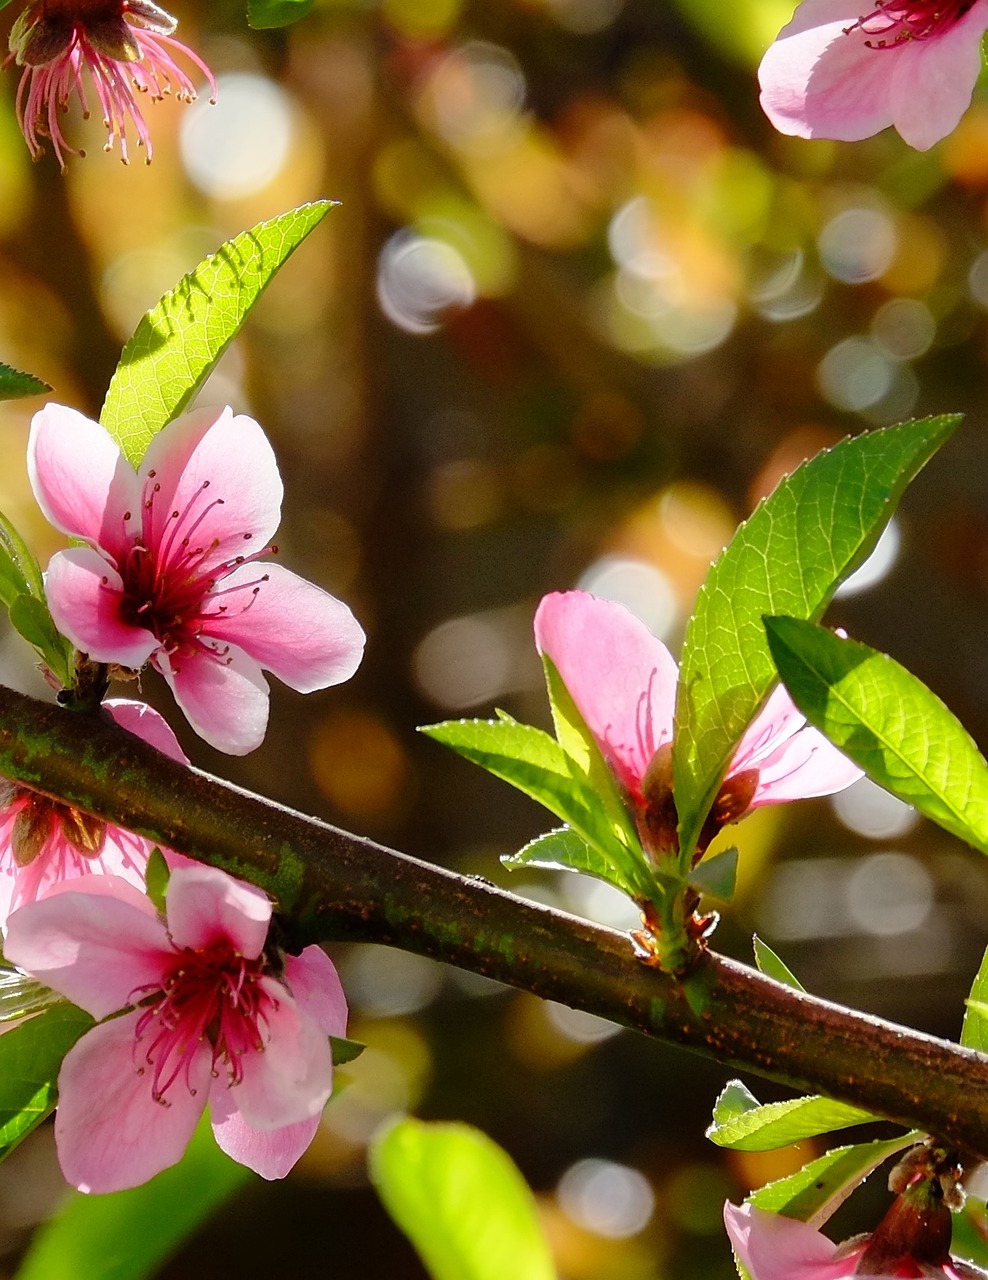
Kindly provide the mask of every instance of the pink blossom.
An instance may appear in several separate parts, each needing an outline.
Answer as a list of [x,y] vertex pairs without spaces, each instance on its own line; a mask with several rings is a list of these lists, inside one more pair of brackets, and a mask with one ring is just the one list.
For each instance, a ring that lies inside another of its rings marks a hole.
[[[725,1223],[734,1251],[752,1280],[849,1280],[858,1274],[857,1268],[868,1245],[869,1237],[865,1236],[838,1246],[808,1224],[762,1210],[749,1204],[738,1207],[728,1203],[724,1211]],[[986,1274],[969,1264],[952,1259],[937,1265],[905,1259],[898,1259],[895,1271],[879,1274],[869,1271],[874,1280],[898,1280],[903,1277],[941,1277],[945,1280],[977,1280]]]
[[89,876],[11,914],[5,945],[7,959],[103,1021],[84,1035],[65,1058],[59,1077],[55,1137],[61,1167],[68,1181],[82,1191],[108,1192],[138,1185],[180,1159],[208,1102],[216,1140],[229,1155],[267,1178],[284,1177],[311,1142],[332,1086],[332,1058],[328,1036],[345,1034],[346,1003],[334,966],[317,946],[285,958],[266,947],[272,905],[262,892],[208,866],[174,869],[167,888],[165,921],[146,897],[122,880]]
[[35,494],[47,518],[63,532],[88,544],[55,554],[48,567],[45,590],[56,627],[93,660],[138,669],[148,660],[164,677],[194,729],[216,748],[239,756],[259,746],[266,730],[269,692],[262,667],[302,693],[347,680],[359,666],[364,635],[346,605],[277,564],[257,565],[279,523],[283,488],[271,446],[257,423],[228,409],[201,409],[175,420],[156,435],[136,474],[106,430],[70,408],[50,404],[33,417],[27,465]]
[[803,137],[858,141],[893,125],[910,146],[925,151],[953,130],[968,107],[981,67],[981,40],[988,26],[988,0],[869,0],[862,11],[852,0],[805,0],[764,56],[759,72],[762,106],[774,126],[784,133]]
[[[544,596],[534,617],[538,650],[551,659],[631,805],[653,851],[674,847],[676,817],[671,794],[671,748],[678,670],[666,647],[624,606],[576,591]],[[713,807],[703,843],[707,843],[719,827],[735,821],[761,806],[840,791],[862,776],[861,770],[850,762],[816,730],[808,726],[783,687],[778,686],[740,740]]]
[[34,159],[44,153],[40,138],[49,138],[61,167],[65,168],[65,154],[83,154],[68,144],[58,118],[68,110],[72,97],[77,94],[85,119],[90,113],[83,72],[88,74],[107,133],[106,151],[112,150],[115,138],[119,140],[122,161],[129,163],[128,127],[132,128],[150,163],[152,152],[150,133],[139,104],[140,94],[155,102],[174,91],[179,101],[194,101],[197,89],[173,55],[183,55],[205,76],[215,101],[217,83],[207,65],[190,49],[172,37],[177,20],[150,0],[35,0],[15,21],[9,37],[10,60],[24,68],[15,99],[18,121]]
[[[92,874],[117,875],[143,890],[148,857],[154,845],[143,837],[93,817],[20,784],[0,779],[0,928],[14,909],[45,896],[56,884]],[[103,705],[115,722],[174,759],[188,762],[172,731],[159,714],[144,703],[125,700],[107,700]]]

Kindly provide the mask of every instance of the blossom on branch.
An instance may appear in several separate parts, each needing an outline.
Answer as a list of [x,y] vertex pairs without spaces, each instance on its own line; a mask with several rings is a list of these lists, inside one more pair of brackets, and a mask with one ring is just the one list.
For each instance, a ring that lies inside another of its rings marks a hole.
[[208,66],[192,50],[173,38],[177,20],[150,0],[36,0],[15,19],[9,38],[10,60],[24,69],[15,98],[18,120],[33,158],[38,159],[44,150],[41,140],[48,137],[63,170],[66,154],[81,154],[66,141],[60,119],[76,95],[86,119],[91,112],[83,72],[87,72],[107,134],[107,152],[118,138],[122,162],[129,163],[128,127],[132,130],[149,163],[152,155],[151,136],[139,104],[140,94],[154,102],[173,92],[179,101],[192,101],[198,96],[193,82],[175,59],[176,54],[186,57],[206,78],[215,102],[217,84]]
[[208,1102],[216,1141],[229,1156],[269,1179],[285,1176],[311,1142],[332,1087],[332,1056],[328,1035],[345,1035],[347,1008],[339,978],[324,951],[311,945],[298,956],[283,956],[266,948],[272,906],[264,893],[212,867],[198,866],[173,870],[166,893],[166,920],[161,919],[148,898],[114,877],[88,877],[10,915],[4,951],[7,959],[103,1021],[84,1035],[66,1056],[59,1074],[55,1140],[65,1178],[81,1191],[108,1192],[138,1185],[179,1161]]
[[904,1277],[950,1280],[983,1280],[988,1273],[968,1263],[946,1256],[942,1261],[932,1262],[901,1255],[888,1263],[889,1270],[876,1271],[871,1264],[861,1265],[874,1237],[865,1235],[837,1245],[807,1224],[746,1204],[740,1207],[728,1203],[724,1209],[725,1224],[735,1253],[752,1280],[851,1280],[858,1275],[868,1275],[874,1280],[893,1280]]
[[[12,910],[45,896],[57,884],[93,874],[119,876],[142,890],[152,842],[136,834],[103,821],[23,785],[0,778],[0,928]],[[116,723],[174,759],[187,763],[187,758],[170,728],[156,711],[141,702],[110,699],[102,705]]]
[[867,0],[862,9],[852,0],[804,0],[764,56],[759,71],[762,106],[775,128],[799,137],[859,141],[893,125],[906,143],[925,151],[953,130],[968,107],[981,67],[981,42],[988,25],[988,0]]
[[[625,606],[578,591],[544,596],[534,617],[537,648],[551,659],[634,811],[644,844],[653,854],[675,849],[677,819],[672,792],[672,737],[678,675],[676,664],[666,647]],[[799,713],[785,689],[779,685],[741,738],[709,815],[700,842],[701,852],[720,828],[765,805],[837,792],[860,778],[863,774]]]
[[239,756],[260,745],[267,725],[269,692],[262,667],[302,693],[348,680],[360,662],[365,636],[347,606],[278,564],[257,562],[277,549],[268,544],[280,521],[283,488],[272,449],[258,423],[229,409],[201,409],[173,421],[155,436],[136,474],[106,430],[70,408],[50,404],[33,417],[27,463],[34,493],[46,517],[63,532],[88,544],[54,554],[46,573],[46,594],[56,627],[94,661],[138,669],[148,661],[163,675],[194,729],[215,748]]

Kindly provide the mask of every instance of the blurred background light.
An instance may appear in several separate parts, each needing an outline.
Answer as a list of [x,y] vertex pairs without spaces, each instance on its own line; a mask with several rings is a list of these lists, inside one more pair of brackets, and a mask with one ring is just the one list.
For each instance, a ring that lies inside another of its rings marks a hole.
[[832,797],[831,803],[842,824],[863,837],[877,840],[901,838],[914,829],[921,818],[916,811],[867,777],[863,777],[847,789]]
[[899,556],[902,540],[898,521],[893,517],[886,526],[872,552],[860,567],[840,584],[835,593],[835,598],[845,598],[859,594],[871,588],[884,579],[894,566]]
[[644,561],[617,555],[607,555],[592,563],[580,577],[577,587],[596,596],[621,603],[644,622],[651,632],[660,638],[668,638],[679,618],[679,604],[675,593],[666,574],[656,566]]
[[200,96],[183,115],[180,138],[182,159],[190,179],[207,196],[227,200],[245,197],[268,186],[282,170],[288,157],[293,135],[293,108],[286,92],[273,80],[254,72],[232,72],[218,76],[218,101],[214,104]]
[[936,320],[926,303],[916,298],[896,297],[884,302],[873,317],[870,328],[871,336],[884,353],[894,360],[910,360],[919,358],[929,350],[933,343],[936,333]]
[[462,151],[484,154],[501,149],[510,142],[519,125],[526,94],[525,76],[514,54],[500,45],[483,41],[468,41],[439,59],[430,70],[423,87],[426,105],[432,126],[448,144]]
[[933,906],[933,883],[927,871],[916,858],[899,852],[882,852],[865,856],[856,863],[846,881],[846,902],[850,920],[864,933],[887,936],[915,931],[925,922]]
[[637,1170],[609,1160],[586,1158],[578,1161],[566,1170],[559,1182],[557,1196],[561,1206],[569,1218],[579,1225],[605,1238],[620,1239],[636,1235],[647,1226],[655,1207],[655,1197],[649,1181]]
[[436,706],[451,711],[486,705],[509,692],[542,685],[532,637],[530,613],[526,610],[509,608],[447,619],[430,630],[417,645],[412,657],[413,678],[421,693]]
[[383,246],[378,260],[377,295],[382,311],[398,327],[410,333],[423,335],[436,332],[449,309],[470,307],[476,297],[476,286],[471,270],[460,251],[446,241],[405,229],[397,233]]
[[892,218],[885,212],[876,208],[857,207],[844,209],[829,220],[821,230],[817,243],[821,260],[827,272],[836,279],[851,284],[862,284],[882,276],[892,263],[897,247],[896,229]]

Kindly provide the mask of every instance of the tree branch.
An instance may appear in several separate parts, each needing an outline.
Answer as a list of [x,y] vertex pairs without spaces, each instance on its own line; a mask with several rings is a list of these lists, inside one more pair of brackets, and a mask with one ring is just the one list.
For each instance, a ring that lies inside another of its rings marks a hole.
[[628,936],[518,898],[483,880],[437,868],[294,812],[171,760],[98,715],[68,712],[0,687],[0,773],[262,886],[284,911],[291,946],[338,938],[376,942],[423,954],[577,1008],[801,1090],[824,1093],[988,1159],[988,1057],[791,990],[737,963],[709,953],[683,983],[647,965],[635,954]]

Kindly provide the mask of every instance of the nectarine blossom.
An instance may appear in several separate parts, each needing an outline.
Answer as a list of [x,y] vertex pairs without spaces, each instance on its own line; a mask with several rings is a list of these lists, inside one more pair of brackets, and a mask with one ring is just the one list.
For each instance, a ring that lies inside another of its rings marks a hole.
[[[46,895],[57,884],[93,874],[120,876],[142,890],[152,843],[139,835],[100,820],[23,785],[0,779],[0,928],[11,911]],[[116,723],[174,759],[188,762],[172,731],[160,715],[144,703],[112,698],[102,705]]]
[[865,1236],[837,1245],[808,1224],[762,1210],[749,1204],[738,1207],[728,1203],[724,1211],[725,1223],[734,1251],[752,1280],[850,1280],[859,1275],[868,1275],[873,1280],[932,1279],[939,1276],[943,1280],[983,1280],[988,1273],[968,1263],[948,1257],[933,1262],[908,1256],[897,1256],[878,1272],[871,1263],[863,1263],[873,1237]]
[[149,661],[164,677],[194,729],[216,748],[238,756],[256,748],[263,739],[268,717],[268,685],[261,673],[264,668],[301,693],[348,680],[360,662],[365,636],[348,608],[334,597],[275,563],[259,564],[279,523],[283,488],[271,446],[257,423],[228,409],[201,409],[173,421],[156,435],[136,473],[105,429],[70,408],[50,404],[33,417],[27,465],[34,492],[47,518],[63,532],[88,544],[56,553],[46,571],[46,591],[55,626],[94,661],[137,669]]
[[44,153],[41,139],[48,138],[63,169],[66,154],[81,154],[66,141],[60,119],[76,95],[86,118],[90,113],[84,73],[88,75],[107,133],[106,151],[118,140],[123,163],[129,162],[128,128],[132,129],[139,147],[144,148],[149,163],[152,153],[150,133],[139,104],[140,96],[156,102],[173,91],[179,101],[192,101],[198,96],[193,82],[175,59],[176,54],[188,59],[205,77],[215,100],[216,84],[210,69],[193,51],[173,38],[177,20],[150,0],[36,0],[15,19],[9,38],[9,59],[24,69],[15,98],[18,121],[34,159]]
[[[678,674],[676,663],[664,645],[625,606],[578,591],[544,596],[534,617],[537,649],[551,659],[629,802],[645,846],[655,854],[675,849],[677,819],[672,792],[671,749]],[[721,826],[734,822],[759,807],[842,790],[860,777],[862,773],[817,731],[809,726],[780,685],[741,738],[711,811],[701,839],[701,851]]]
[[762,106],[776,129],[799,137],[857,141],[893,125],[906,143],[925,151],[953,130],[968,107],[981,67],[981,40],[988,27],[988,0],[866,0],[860,8],[854,0],[804,0],[764,56],[759,71]]
[[208,1102],[216,1141],[231,1157],[267,1178],[284,1177],[311,1141],[332,1087],[332,1055],[328,1037],[345,1035],[346,1003],[334,966],[318,947],[308,947],[298,956],[282,956],[267,945],[272,906],[263,892],[206,865],[174,869],[166,891],[166,919],[162,919],[148,898],[117,877],[88,876],[10,915],[4,950],[6,959],[103,1021],[84,1035],[66,1056],[59,1075],[55,1141],[65,1179],[82,1191],[108,1192],[138,1185],[179,1160]]

